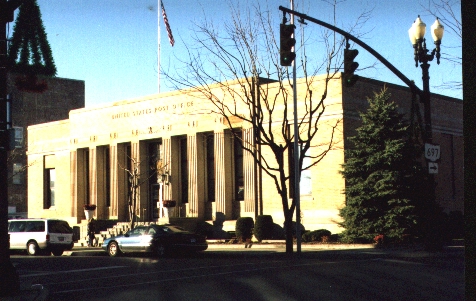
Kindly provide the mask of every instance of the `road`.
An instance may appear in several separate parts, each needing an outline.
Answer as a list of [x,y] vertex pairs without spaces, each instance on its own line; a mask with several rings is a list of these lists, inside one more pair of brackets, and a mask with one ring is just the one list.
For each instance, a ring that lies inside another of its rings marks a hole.
[[40,282],[49,290],[49,300],[133,300],[138,301],[163,300],[300,300],[464,300],[464,260],[462,252],[454,252],[443,255],[404,256],[400,254],[372,249],[353,250],[307,251],[298,256],[289,257],[285,253],[267,249],[240,249],[226,250],[214,249],[195,255],[158,258],[143,255],[112,258],[105,256],[32,257],[15,255],[11,258],[17,268],[23,287]]

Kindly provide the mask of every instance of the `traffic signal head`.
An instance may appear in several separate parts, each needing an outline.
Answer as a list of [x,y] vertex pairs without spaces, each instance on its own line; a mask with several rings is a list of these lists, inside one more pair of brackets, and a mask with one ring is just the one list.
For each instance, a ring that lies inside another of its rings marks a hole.
[[358,68],[359,64],[353,61],[358,54],[358,50],[354,49],[344,49],[344,84],[348,87],[349,87],[353,86],[358,79],[358,75],[354,75],[355,70]]
[[293,50],[294,44],[295,46],[296,41],[293,37],[294,33],[295,25],[291,24],[288,25],[284,24],[280,24],[280,62],[281,66],[291,66],[296,56]]

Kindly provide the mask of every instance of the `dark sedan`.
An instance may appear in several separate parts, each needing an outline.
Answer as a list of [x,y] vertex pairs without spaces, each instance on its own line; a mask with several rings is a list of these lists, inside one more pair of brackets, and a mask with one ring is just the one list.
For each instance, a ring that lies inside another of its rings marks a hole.
[[111,256],[118,256],[123,253],[148,252],[154,253],[158,256],[182,252],[195,252],[207,250],[208,245],[204,236],[191,233],[178,226],[168,225],[157,225],[153,224],[148,226],[138,226],[124,234],[106,239],[101,247]]

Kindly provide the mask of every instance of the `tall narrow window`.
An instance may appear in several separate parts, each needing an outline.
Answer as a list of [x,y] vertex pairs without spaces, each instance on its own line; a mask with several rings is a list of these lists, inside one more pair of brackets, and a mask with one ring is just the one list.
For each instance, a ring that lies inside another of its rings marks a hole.
[[55,185],[56,173],[54,168],[49,168],[51,169],[45,169],[44,184],[45,188],[44,209],[47,209],[55,206]]
[[242,131],[238,130],[233,131],[235,134],[233,143],[234,151],[234,165],[235,187],[235,196],[236,200],[240,201],[244,200],[244,189],[243,166],[243,150],[240,139],[242,139]]
[[[301,175],[299,185],[299,191],[300,195],[308,195],[312,194],[312,183],[311,172],[310,168],[305,170],[301,171]],[[290,147],[289,152],[289,156],[288,160],[289,164],[289,173],[290,177],[289,182],[289,197],[292,198],[294,197],[295,189],[294,181],[295,177],[294,160],[294,149]],[[303,167],[309,166],[311,162],[311,158],[306,156],[303,159]]]
[[157,141],[153,142],[149,142],[148,145],[149,175],[148,173],[149,178],[150,198],[149,206],[148,211],[149,217],[156,219],[158,218],[157,202],[159,201],[159,190],[158,177],[169,167],[165,166],[158,166],[158,163],[161,162],[162,156],[161,152],[162,148],[162,144],[161,141]]
[[[89,148],[81,148],[77,150],[77,179],[78,199],[78,203],[83,205],[85,204],[89,204],[90,196],[89,185],[90,181],[89,166]],[[51,166],[46,166],[49,167]]]
[[[126,146],[126,159],[125,157],[126,162],[126,166],[127,170],[131,171],[132,169],[132,159],[131,161],[132,156],[132,152],[131,145],[129,144],[127,145]],[[132,180],[133,180],[130,174],[126,171],[124,171],[126,175],[127,179],[127,188],[128,196],[128,200],[132,205],[132,196],[133,198],[131,191],[132,184]]]
[[23,184],[23,168],[21,163],[13,163],[13,179],[12,177],[13,184]]
[[89,156],[90,154],[89,149],[85,149],[84,159],[85,161],[84,165],[85,169],[85,204],[89,204],[90,202],[90,160]]
[[188,201],[188,168],[187,147],[187,137],[185,136],[180,138],[179,142],[180,156],[180,178],[182,199],[182,203],[187,203]]
[[[312,194],[312,187],[311,170],[309,167],[308,169],[301,171],[300,186],[299,184],[300,190],[300,195],[308,195]],[[311,158],[306,156],[303,160],[303,167],[306,167],[310,165],[312,161],[311,162]]]
[[23,127],[13,127],[14,130],[15,148],[20,149],[24,147],[24,142]]
[[215,201],[215,169],[214,146],[214,135],[215,134],[211,133],[206,135],[206,171],[207,179],[206,177],[207,185],[207,191],[208,201],[211,202]]
[[110,207],[111,205],[111,190],[110,163],[110,147],[108,146],[105,150],[105,193],[106,203],[106,207]]

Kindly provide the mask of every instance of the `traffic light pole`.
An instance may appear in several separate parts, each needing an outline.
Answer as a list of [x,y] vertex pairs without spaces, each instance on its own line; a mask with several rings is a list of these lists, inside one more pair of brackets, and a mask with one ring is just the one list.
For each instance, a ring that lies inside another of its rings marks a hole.
[[0,171],[0,263],[0,297],[15,295],[20,289],[19,277],[15,269],[10,260],[9,251],[8,218],[8,173],[7,164],[9,144],[7,129],[7,39],[6,24],[13,21],[14,11],[21,5],[24,0],[0,0],[0,26],[2,26],[0,37]]
[[[410,80],[389,62],[383,57],[368,45],[352,35],[332,25],[287,8],[279,6],[279,10],[283,11],[283,13],[288,13],[293,16],[297,16],[303,20],[306,20],[330,29],[344,36],[347,40],[351,40],[374,56],[375,57],[407,85],[411,90],[413,95],[418,94],[424,106],[424,117],[425,127],[423,133],[423,141],[431,143],[432,141],[431,110],[430,103],[429,78],[429,74],[428,70],[430,65],[427,63],[433,59],[433,52],[430,56],[426,54],[427,50],[425,45],[422,54],[417,53],[414,55],[420,55],[415,59],[421,62],[421,64],[423,75],[422,77],[423,81],[423,91],[418,88],[413,81]],[[428,175],[430,189],[428,196],[430,201],[435,201],[434,178],[432,174]],[[437,54],[437,60],[439,57]]]
[[347,32],[332,25],[306,15],[284,7],[279,5],[279,10],[290,14],[293,16],[297,16],[302,19],[309,21],[327,28],[332,30],[342,35],[347,39],[352,41],[370,53],[389,69],[399,78],[406,84],[411,88],[412,92],[418,94],[422,100],[424,97],[424,92],[417,87],[414,82],[409,79],[396,68],[382,56],[377,52],[365,43]]
[[[301,231],[300,208],[300,170],[299,159],[300,155],[299,138],[299,132],[297,106],[296,67],[295,58],[292,63],[293,71],[293,100],[294,114],[294,141],[293,145],[294,149],[294,181],[294,196],[296,207],[295,206],[296,220],[296,240],[297,248],[296,250],[299,255],[301,252]],[[294,27],[294,15],[291,15],[291,23]],[[291,0],[291,9],[294,9],[294,5],[293,0]],[[295,33],[294,38],[295,40]]]

